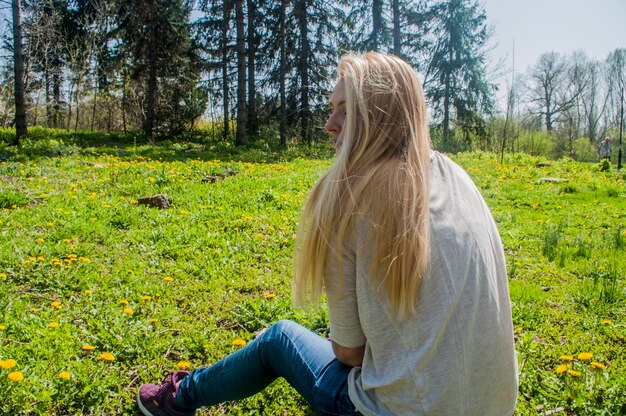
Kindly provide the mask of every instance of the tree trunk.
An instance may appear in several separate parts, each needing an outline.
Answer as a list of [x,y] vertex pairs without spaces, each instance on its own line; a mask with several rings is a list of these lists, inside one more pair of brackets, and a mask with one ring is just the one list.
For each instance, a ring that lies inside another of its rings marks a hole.
[[255,21],[256,17],[256,6],[254,0],[247,0],[248,14],[248,33],[247,37],[248,51],[248,112],[248,132],[251,136],[255,136],[257,132],[258,120],[257,121],[255,77],[256,65],[256,25]]
[[236,27],[237,35],[236,43],[237,53],[237,123],[235,144],[239,146],[246,144],[247,104],[246,99],[246,54],[243,0],[235,0]]
[[24,56],[22,40],[21,5],[20,0],[12,0],[13,27],[14,47],[14,77],[15,119],[16,133],[14,145],[19,145],[21,137],[27,137],[26,103],[25,100],[24,75]]
[[231,7],[230,0],[225,0],[223,4],[222,33],[221,44],[222,60],[221,64],[222,68],[222,81],[223,103],[223,122],[224,126],[223,131],[223,140],[228,142],[230,134],[230,116],[229,109],[230,105],[229,94],[228,58],[228,32],[229,28]]
[[378,51],[379,49],[380,38],[382,27],[382,0],[372,0],[372,23],[371,46],[373,51]]
[[[155,117],[155,110],[157,98],[157,92],[158,82],[157,77],[158,55],[159,42],[158,33],[156,10],[151,10],[150,14],[151,18],[150,25],[149,53],[148,60],[148,81],[146,95],[147,102],[146,105],[146,116],[144,130],[147,139],[152,143]],[[152,2],[149,7],[157,7]]]
[[286,129],[286,55],[286,41],[285,37],[286,29],[286,14],[287,0],[281,0],[281,4],[279,14],[279,20],[280,30],[279,34],[280,54],[279,88],[280,90],[280,143],[281,147],[285,148],[287,143],[286,138],[287,134]]
[[56,64],[53,69],[52,79],[53,85],[52,87],[53,91],[53,120],[52,120],[54,128],[60,128],[61,124],[61,73],[60,64]]
[[400,16],[400,6],[399,4],[400,0],[392,0],[393,25],[393,53],[398,56],[402,55],[401,54],[401,39]]
[[297,0],[295,13],[298,21],[298,25],[300,34],[301,46],[298,68],[301,80],[300,101],[301,140],[308,144],[309,142],[309,85],[309,75],[308,71],[309,67],[308,63],[309,51],[307,0]]

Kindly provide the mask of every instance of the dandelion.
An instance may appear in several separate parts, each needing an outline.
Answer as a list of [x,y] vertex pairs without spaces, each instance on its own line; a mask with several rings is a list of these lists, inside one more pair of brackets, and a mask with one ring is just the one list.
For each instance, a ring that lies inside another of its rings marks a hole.
[[71,243],[71,240],[66,238],[67,239],[63,239],[63,242],[66,243]]
[[0,361],[0,368],[5,369],[9,369],[15,367],[17,363],[16,362],[14,359],[6,359],[8,360]]
[[6,273],[0,273],[0,279],[4,279],[8,276],[7,275]]
[[570,370],[569,369],[568,374],[574,377],[579,377],[581,376],[581,372],[574,370]]
[[45,260],[43,256],[38,256],[37,259],[39,261],[43,261]]
[[560,375],[567,371],[569,367],[569,366],[564,364],[559,366],[556,369],[556,373]]
[[12,372],[8,374],[8,378],[12,381],[17,382],[24,380],[22,379],[24,378],[22,373],[18,371],[14,372]]
[[158,321],[158,319],[154,318],[152,318],[148,321],[152,324],[156,324]]
[[85,289],[85,294],[90,295],[94,294],[93,293],[93,291],[89,289],[87,289],[86,291]]
[[172,282],[174,279],[170,276],[165,276],[163,279],[163,281],[170,282]]
[[245,340],[241,339],[235,339],[232,343],[233,347],[234,346],[242,347],[246,345],[248,343]]
[[181,361],[177,363],[176,367],[179,369],[186,369],[191,367],[191,363],[187,361]]
[[259,238],[263,238],[264,236],[264,234],[262,233],[258,233],[256,237]]
[[83,345],[81,348],[82,350],[87,351],[91,351],[95,349],[95,346],[91,345]]
[[151,296],[145,295],[140,298],[144,301],[148,301],[151,300]]
[[264,297],[265,299],[269,299],[277,297],[276,296],[276,295],[272,293],[267,293],[269,294],[265,294]]
[[583,352],[578,355],[578,359],[584,361],[591,359],[593,356],[593,354],[589,352]]
[[48,325],[49,328],[55,328],[59,327],[59,323],[55,322],[50,322]]
[[64,371],[59,374],[59,378],[63,380],[67,380],[71,378],[71,374],[69,372],[65,371]]
[[0,331],[4,331],[6,328],[7,327],[1,324],[0,325]]
[[44,239],[42,238],[37,238],[36,241],[38,243],[43,243],[44,241]]
[[59,301],[53,301],[52,303],[51,301],[51,306],[59,310],[61,309],[61,302]]
[[129,308],[125,308],[123,311],[124,314],[131,315],[134,313],[133,309]]
[[85,257],[79,257],[78,260],[85,263],[89,263],[90,261],[90,259]]
[[523,264],[522,263],[518,261],[516,261],[515,263],[514,261],[514,266],[519,267]]
[[607,319],[606,319],[602,321],[602,324],[605,325],[612,325],[613,322],[611,320]]
[[111,362],[115,360],[115,358],[112,354],[108,352],[104,352],[98,356],[98,359]]
[[560,360],[565,361],[572,361],[574,360],[573,356],[563,355],[560,358]]
[[597,362],[591,362],[591,367],[595,369],[605,369],[605,365],[603,363]]
[[120,300],[119,303],[119,305],[126,306],[130,303],[126,300]]

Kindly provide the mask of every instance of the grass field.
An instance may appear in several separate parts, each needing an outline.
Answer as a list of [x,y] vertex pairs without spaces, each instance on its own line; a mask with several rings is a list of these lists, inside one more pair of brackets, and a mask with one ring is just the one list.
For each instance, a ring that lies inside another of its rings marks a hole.
[[[328,329],[324,307],[305,312],[290,307],[290,282],[295,228],[306,193],[332,161],[329,157],[299,158],[296,150],[277,155],[261,151],[216,153],[200,145],[172,144],[158,147],[90,148],[62,156],[35,159],[15,158],[0,163],[0,414],[136,414],[134,399],[139,384],[160,379],[163,370],[211,364],[250,340],[255,332],[282,318],[294,319],[323,335]],[[626,188],[623,174],[597,171],[597,166],[564,160],[537,167],[542,160],[522,155],[507,155],[502,165],[493,154],[475,153],[452,156],[473,177],[496,218],[506,249],[520,372],[519,414],[626,414],[626,295],[624,287],[626,264]],[[204,415],[233,414],[309,415],[304,402],[282,381],[253,398],[202,411]],[[139,204],[139,198],[166,192],[172,207],[162,210]],[[568,182],[539,181],[545,177],[559,177]]]

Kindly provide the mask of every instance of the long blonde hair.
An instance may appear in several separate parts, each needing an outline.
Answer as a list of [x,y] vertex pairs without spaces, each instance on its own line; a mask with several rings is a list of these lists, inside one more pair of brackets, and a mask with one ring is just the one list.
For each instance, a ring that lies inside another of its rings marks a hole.
[[423,90],[417,74],[411,66],[396,56],[370,52],[363,55],[348,54],[340,60],[337,77],[345,83],[346,120],[341,132],[340,144],[334,165],[315,185],[304,208],[299,227],[295,257],[295,275],[293,287],[294,304],[305,305],[310,300],[317,301],[322,294],[325,278],[338,278],[342,282],[342,266],[338,276],[326,276],[329,255],[336,255],[340,266],[343,240],[354,231],[355,222],[367,221],[374,243],[371,278],[373,283],[387,298],[392,311],[399,319],[414,313],[417,300],[418,286],[427,264],[429,241],[428,229],[430,156],[430,141]]

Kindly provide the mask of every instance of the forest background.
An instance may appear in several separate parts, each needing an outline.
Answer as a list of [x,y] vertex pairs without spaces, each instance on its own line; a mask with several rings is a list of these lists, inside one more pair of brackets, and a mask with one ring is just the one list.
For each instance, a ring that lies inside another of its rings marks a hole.
[[602,61],[590,58],[582,50],[567,54],[546,51],[523,74],[501,65],[499,70],[506,79],[506,102],[497,104],[494,75],[488,67],[491,30],[482,2],[454,0],[419,1],[409,0],[370,0],[361,2],[308,0],[229,0],[225,1],[141,0],[30,0],[2,1],[5,8],[11,7],[13,21],[5,23],[3,67],[0,77],[0,125],[7,128],[17,126],[17,134],[4,133],[0,146],[18,144],[30,126],[130,134],[152,141],[166,139],[208,139],[240,145],[260,141],[277,148],[292,140],[306,142],[328,140],[321,128],[327,112],[327,98],[334,82],[336,63],[343,52],[375,50],[397,54],[412,63],[422,75],[428,101],[434,146],[445,151],[478,150],[523,152],[555,158],[566,156],[585,161],[597,160],[597,143],[607,135],[617,146],[623,115],[623,98],[626,75],[626,48],[617,48]]

